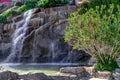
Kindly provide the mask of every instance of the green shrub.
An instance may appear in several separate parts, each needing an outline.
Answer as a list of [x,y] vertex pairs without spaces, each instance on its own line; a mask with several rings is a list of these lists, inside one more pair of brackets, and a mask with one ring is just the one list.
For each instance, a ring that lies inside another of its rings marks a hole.
[[38,6],[41,7],[48,7],[49,5],[48,6],[49,0],[42,0],[38,2]]
[[11,9],[9,9],[0,14],[2,16],[7,17],[8,15],[12,14],[13,10]]
[[94,63],[94,67],[98,70],[102,71],[105,70],[112,71],[119,67],[115,59],[111,59],[110,57],[112,56],[108,54],[103,54],[105,55],[101,55],[101,56],[105,62],[106,63],[100,62],[102,61],[98,59],[96,63],[95,65]]
[[26,0],[24,4],[25,5],[23,5],[17,9],[17,12],[20,13],[28,10],[36,7],[36,1],[34,0]]
[[6,22],[6,18],[9,16],[14,14],[16,12],[14,10],[10,8],[11,9],[9,9],[5,11],[0,14],[0,23],[2,23]]
[[[101,5],[101,7],[99,6],[95,7],[97,8],[92,8],[87,11],[87,12],[83,14],[79,14],[79,11],[75,12],[71,14],[70,18],[68,18],[68,20],[69,26],[67,27],[66,28],[64,37],[65,39],[73,48],[74,49],[84,50],[92,56],[94,56],[97,60],[97,66],[102,65],[102,68],[101,67],[97,67],[97,69],[100,68],[99,71],[100,70],[111,70],[109,71],[113,70],[118,67],[116,63],[116,59],[119,54],[120,50],[120,31],[120,7],[118,4],[117,7],[117,12],[114,12],[115,5],[110,5],[110,7],[106,6],[107,5]],[[109,66],[113,64],[115,64],[115,66]],[[109,55],[109,57],[105,56],[108,55]],[[107,65],[108,68],[106,68]],[[107,9],[105,8],[107,7]],[[106,59],[107,58],[109,59]],[[106,66],[105,65],[106,63]]]
[[37,3],[36,0],[26,0],[24,4],[28,6],[26,7],[35,8]]
[[0,23],[5,23],[6,21],[6,17],[4,17],[0,15]]
[[20,13],[25,11],[28,10],[28,9],[26,5],[23,5],[17,9],[17,13]]
[[40,0],[38,3],[38,7],[45,7],[43,8],[50,7],[54,7],[64,5],[68,3],[68,0]]
[[22,6],[23,5],[22,2],[16,2],[15,1],[14,6]]
[[78,10],[80,14],[85,14],[83,13],[88,12],[86,11],[92,8],[94,8],[95,10],[96,6],[99,6],[100,9],[102,6],[102,5],[106,5],[106,9],[108,9],[109,8],[111,4],[115,4],[113,5],[117,7],[114,8],[118,7],[115,5],[120,5],[120,1],[118,0],[92,0],[89,2],[88,2],[85,0],[85,2],[77,8],[79,8],[79,10]]

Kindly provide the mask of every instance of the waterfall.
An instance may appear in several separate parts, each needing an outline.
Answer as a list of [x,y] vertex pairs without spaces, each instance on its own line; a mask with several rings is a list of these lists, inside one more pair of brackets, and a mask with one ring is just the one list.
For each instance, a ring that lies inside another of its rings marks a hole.
[[51,41],[49,45],[49,50],[48,57],[49,55],[48,60],[48,62],[55,62],[55,59],[57,55],[56,48],[57,50],[56,42],[55,41]]
[[13,36],[12,45],[13,43],[11,53],[10,54],[4,62],[13,62],[13,61],[17,55],[18,59],[18,63],[20,61],[22,46],[23,46],[23,42],[26,32],[26,31],[28,28],[29,21],[32,15],[32,12],[34,11],[30,10],[26,12],[25,11],[23,18],[23,20],[22,20],[16,24],[17,26],[17,28],[14,33]]
[[[65,7],[57,8],[57,6],[55,12],[54,9],[55,8],[49,8],[51,9],[50,13],[49,12],[48,13],[49,9],[46,9],[42,11],[41,9],[37,8],[30,10],[21,15],[15,16],[12,20],[15,22],[8,25],[16,25],[16,29],[15,29],[13,34],[11,35],[12,32],[14,28],[11,28],[14,26],[10,26],[11,29],[10,30],[5,32],[10,32],[10,34],[6,33],[10,40],[7,42],[7,39],[5,39],[5,44],[8,43],[9,43],[9,48],[8,46],[7,51],[3,53],[6,53],[4,58],[3,59],[5,58],[5,60],[1,62],[12,63],[49,63],[47,62],[54,63],[69,63],[80,62],[78,61],[83,60],[84,57],[88,57],[89,56],[85,53],[80,51],[74,50],[72,50],[72,47],[68,45],[68,43],[64,41],[64,37],[63,39],[65,26],[69,24],[66,21],[67,16],[68,18],[68,13],[66,9],[66,5]],[[7,27],[9,28],[8,26],[5,25],[5,29]],[[57,9],[59,10],[60,8],[60,11],[56,11]],[[11,41],[11,36],[12,38],[12,42]],[[6,49],[5,47],[5,50],[2,50],[3,51],[5,51]],[[1,50],[1,49],[0,48],[0,52],[1,54]],[[13,44],[12,45],[11,47],[11,43]],[[61,10],[64,9],[65,8],[65,10]],[[53,12],[51,12],[52,11],[53,9]],[[1,44],[0,47],[2,46]],[[6,38],[6,36],[4,37]],[[11,53],[10,51],[11,49]],[[6,57],[7,55],[7,59]]]
[[50,56],[51,54],[51,61],[53,62],[55,58],[56,55],[55,50],[55,42],[51,42],[50,47],[51,52],[50,50],[51,53]]

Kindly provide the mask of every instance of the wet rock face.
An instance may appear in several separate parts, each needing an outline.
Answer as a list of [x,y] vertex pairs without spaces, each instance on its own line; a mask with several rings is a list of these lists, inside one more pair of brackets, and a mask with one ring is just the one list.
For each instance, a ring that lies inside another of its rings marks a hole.
[[[64,34],[64,30],[65,28],[68,24],[66,20],[66,19],[69,15],[69,12],[71,12],[75,10],[75,6],[66,6],[64,7],[59,7],[44,9],[34,9],[27,26],[25,27],[27,27],[24,32],[25,33],[21,41],[22,41],[21,45],[22,46],[18,45],[15,46],[20,47],[16,49],[16,52],[12,58],[12,59],[14,59],[9,61],[16,62],[40,62],[38,63],[45,62],[74,62],[74,63],[82,61],[81,62],[87,61],[85,60],[89,59],[89,55],[87,54],[83,51],[72,50],[72,48],[65,42],[63,38]],[[21,17],[24,15],[20,15],[12,19],[13,21],[12,25],[4,30],[9,31],[5,33],[9,33],[14,30],[14,31],[22,26],[23,26],[25,17]],[[14,46],[10,47],[11,48]],[[9,55],[11,54],[10,52]],[[11,34],[10,36],[12,36]],[[18,49],[20,48],[20,50]],[[18,55],[19,53],[19,57]]]
[[12,39],[11,41],[11,35],[6,33],[4,33],[4,31],[3,24],[0,24],[0,61],[1,61],[6,58],[9,54],[11,49],[12,43],[11,44]]

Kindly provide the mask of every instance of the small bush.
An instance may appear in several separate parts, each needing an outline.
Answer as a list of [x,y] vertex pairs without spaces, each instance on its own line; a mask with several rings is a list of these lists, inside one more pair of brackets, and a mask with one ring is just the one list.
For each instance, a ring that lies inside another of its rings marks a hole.
[[32,0],[26,0],[24,4],[25,5],[23,5],[17,9],[17,12],[20,13],[28,10],[36,7],[36,1]]
[[64,5],[68,3],[68,0],[40,0],[38,3],[38,7],[44,7],[45,8],[50,7],[54,7]]
[[[71,15],[68,19],[69,26],[67,27],[66,28],[64,38],[65,36],[65,41],[66,41],[74,48],[72,49],[77,49],[81,50],[81,49],[85,51],[96,58],[97,62],[95,66],[98,70],[109,70],[111,71],[118,67],[116,60],[117,56],[118,57],[120,50],[120,15],[120,6],[118,5],[111,4],[109,7],[105,5],[97,6],[96,8],[92,8],[88,10],[88,11],[83,14],[79,14],[79,11],[77,11],[71,14]],[[115,12],[114,10],[116,6],[117,11]]]
[[28,7],[33,8],[35,8],[37,3],[36,0],[26,0],[24,4],[25,5]]
[[5,23],[6,21],[6,17],[0,15],[0,23]]
[[[100,9],[102,6],[102,5],[106,5],[106,9],[108,9],[109,8],[111,4],[115,4],[113,5],[117,7],[117,5],[120,5],[120,1],[118,0],[92,0],[89,2],[88,2],[85,0],[86,1],[82,0],[85,2],[77,8],[79,8],[79,10],[78,10],[80,14],[83,14],[89,10],[89,9],[94,8],[95,9],[98,5]],[[116,11],[115,10],[115,12],[116,12]]]
[[110,59],[111,55],[107,54],[103,54],[105,55],[101,55],[101,56],[105,62],[106,63],[100,62],[102,61],[98,59],[96,63],[95,62],[94,67],[98,70],[102,71],[105,70],[112,71],[116,69],[116,68],[120,68],[119,67],[116,60],[111,58]]
[[38,7],[48,7],[49,5],[48,6],[49,0],[42,0],[38,2]]
[[12,14],[13,10],[11,9],[9,9],[5,11],[1,14],[0,15],[6,17],[11,14]]
[[16,2],[15,1],[14,6],[21,6],[24,5],[20,2]]
[[7,10],[0,14],[0,23],[2,23],[6,22],[6,18],[10,15],[13,15],[15,11],[14,10],[10,8],[10,9]]
[[25,11],[28,10],[26,5],[23,5],[17,9],[17,13],[20,13]]

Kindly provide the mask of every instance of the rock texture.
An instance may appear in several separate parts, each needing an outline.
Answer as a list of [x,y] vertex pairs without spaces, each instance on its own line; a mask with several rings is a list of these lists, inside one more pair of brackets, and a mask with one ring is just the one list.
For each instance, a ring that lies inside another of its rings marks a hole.
[[5,59],[9,54],[11,49],[12,44],[11,41],[11,34],[5,33],[4,28],[3,26],[5,25],[1,24],[0,25],[0,61]]
[[0,80],[17,80],[19,76],[18,75],[18,74],[13,72],[7,71],[3,72],[1,72],[0,75]]
[[[64,67],[62,68],[61,68],[60,72],[54,75],[49,75],[49,76],[42,73],[37,73],[33,74],[31,73],[19,75],[16,73],[11,72],[9,71],[5,71],[0,73],[0,80],[113,80],[111,79],[110,78],[110,72],[105,72],[107,71],[101,72],[96,71],[93,67]],[[119,76],[115,77],[114,75],[114,80],[118,80],[120,79]],[[118,68],[116,71],[117,72],[119,72]],[[96,75],[97,73],[97,77]]]
[[[63,6],[63,7],[45,8],[47,9],[40,8],[42,9],[34,9],[33,12],[31,19],[30,17],[30,22],[28,23],[28,27],[23,38],[23,44],[21,47],[18,45],[19,48],[23,47],[21,51],[20,49],[20,54],[19,52],[14,53],[15,57],[11,58],[14,59],[11,61],[16,62],[81,62],[85,61],[89,59],[89,55],[87,54],[83,51],[72,50],[72,47],[69,46],[68,43],[65,42],[63,38],[65,28],[68,24],[66,20],[69,16],[69,13],[75,11],[77,7],[73,6]],[[3,38],[1,42],[0,43],[0,55],[5,57],[10,55],[10,52],[13,46],[12,41],[12,35],[17,28],[17,27],[21,27],[23,24],[23,22],[21,22],[23,19],[23,14],[21,14],[11,19],[12,23],[7,24],[3,25],[5,27],[2,29],[3,34]],[[6,47],[4,46],[2,45],[6,45]],[[19,51],[19,50],[15,49],[18,51]],[[19,54],[19,58],[18,55],[18,53]]]
[[19,80],[23,79],[24,80],[53,80],[53,79],[49,77],[42,73],[36,73],[34,74],[29,74],[21,75],[19,76]]
[[115,70],[113,74],[113,76],[114,80],[120,80],[120,68],[119,68]]
[[116,60],[119,67],[120,67],[120,54]]
[[12,7],[14,4],[13,2],[10,2],[6,3],[0,3],[0,13],[1,13],[6,10]]
[[38,73],[32,74],[28,73],[30,74],[19,75],[16,73],[8,71],[3,71],[5,72],[1,72],[0,75],[0,80],[54,80],[50,77],[49,77],[46,75],[42,73]]
[[[65,74],[70,74],[75,76],[76,74],[77,79],[75,80],[77,80],[81,79],[85,77],[88,78],[84,80],[89,80],[91,78],[97,78],[110,80],[111,78],[111,73],[107,71],[101,71],[103,72],[98,71],[92,67],[64,67],[66,68],[62,68],[61,67],[60,72],[58,75],[66,76],[65,75]],[[63,73],[64,73],[64,74],[63,75]],[[70,76],[71,75],[69,75],[69,76]]]

